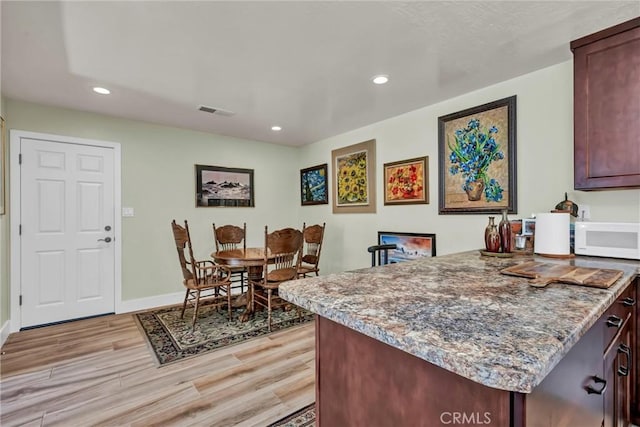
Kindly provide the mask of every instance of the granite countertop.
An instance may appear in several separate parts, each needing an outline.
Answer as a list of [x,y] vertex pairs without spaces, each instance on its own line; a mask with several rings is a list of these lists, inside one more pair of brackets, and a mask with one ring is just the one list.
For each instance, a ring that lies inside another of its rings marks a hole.
[[[481,256],[478,251],[460,253],[286,282],[280,286],[279,293],[284,299],[329,319],[464,377],[493,388],[526,393],[531,392],[616,299],[640,271],[640,262],[578,256],[568,260],[531,257],[498,258]],[[553,283],[544,288],[529,286],[526,279],[499,274],[500,269],[531,260],[552,263],[623,270],[623,276],[608,289],[602,289]]]

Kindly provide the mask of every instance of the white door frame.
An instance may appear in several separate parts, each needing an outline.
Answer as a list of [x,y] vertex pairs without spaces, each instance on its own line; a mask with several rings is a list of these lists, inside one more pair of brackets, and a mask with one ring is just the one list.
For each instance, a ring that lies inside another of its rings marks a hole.
[[19,160],[21,138],[36,139],[109,148],[114,149],[114,258],[115,313],[121,312],[122,300],[122,255],[121,192],[121,150],[120,143],[72,137],[18,130],[10,130],[10,240],[10,332],[18,332],[21,327],[21,308],[19,302],[21,279],[21,257],[19,228],[21,215],[21,202],[20,198],[21,178]]

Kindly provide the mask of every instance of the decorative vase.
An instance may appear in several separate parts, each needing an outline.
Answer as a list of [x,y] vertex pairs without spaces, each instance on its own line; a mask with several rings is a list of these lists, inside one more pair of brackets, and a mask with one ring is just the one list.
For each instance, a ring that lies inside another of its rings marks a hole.
[[482,179],[467,183],[465,187],[465,191],[467,195],[469,201],[475,201],[480,200],[483,191],[485,186],[484,182]]
[[512,252],[512,248],[511,244],[512,240],[512,230],[510,222],[508,219],[508,212],[506,209],[502,211],[502,219],[499,224],[498,229],[500,237],[501,245],[502,252],[507,253]]
[[500,242],[500,235],[497,227],[494,221],[494,217],[490,216],[488,225],[485,229],[485,247],[488,252],[499,252],[501,247]]

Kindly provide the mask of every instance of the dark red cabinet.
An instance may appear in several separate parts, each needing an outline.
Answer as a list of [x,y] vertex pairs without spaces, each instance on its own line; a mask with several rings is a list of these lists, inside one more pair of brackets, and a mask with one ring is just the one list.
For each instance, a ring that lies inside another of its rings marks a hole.
[[640,17],[571,42],[570,46],[574,56],[574,186],[576,190],[640,187]]

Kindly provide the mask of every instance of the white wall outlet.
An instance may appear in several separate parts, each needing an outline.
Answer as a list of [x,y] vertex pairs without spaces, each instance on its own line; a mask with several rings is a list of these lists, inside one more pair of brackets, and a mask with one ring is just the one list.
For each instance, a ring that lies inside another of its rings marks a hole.
[[122,210],[122,217],[134,217],[134,208],[132,207],[123,207]]
[[589,220],[591,217],[590,210],[590,206],[588,205],[579,205],[578,210],[578,219],[582,221],[583,220]]

